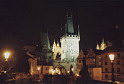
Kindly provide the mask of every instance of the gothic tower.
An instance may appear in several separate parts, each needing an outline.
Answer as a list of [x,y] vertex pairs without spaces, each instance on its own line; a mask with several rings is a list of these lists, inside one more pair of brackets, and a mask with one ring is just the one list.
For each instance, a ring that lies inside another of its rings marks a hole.
[[65,33],[60,39],[62,52],[61,53],[61,61],[65,62],[69,62],[64,65],[67,67],[65,67],[67,71],[69,69],[69,65],[66,64],[70,63],[70,66],[72,64],[74,68],[75,71],[76,69],[76,60],[79,54],[79,43],[80,39],[79,30],[79,26],[78,29],[78,34],[75,33],[73,24],[72,15],[70,16],[67,15],[67,21],[65,27]]

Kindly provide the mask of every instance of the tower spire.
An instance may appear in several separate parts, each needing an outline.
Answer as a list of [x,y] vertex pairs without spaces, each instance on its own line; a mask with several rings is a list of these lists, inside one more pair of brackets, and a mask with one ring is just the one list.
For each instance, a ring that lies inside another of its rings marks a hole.
[[103,37],[102,42],[100,47],[102,51],[103,50],[107,47],[105,42]]
[[97,41],[96,49],[99,50],[100,50],[100,48],[98,44],[98,43]]
[[80,36],[79,24],[78,27],[78,36]]
[[73,24],[72,15],[69,17],[67,14],[67,33],[74,33],[74,29]]
[[52,51],[55,52],[56,46],[55,39],[54,39]]
[[102,42],[103,45],[105,42],[103,37]]

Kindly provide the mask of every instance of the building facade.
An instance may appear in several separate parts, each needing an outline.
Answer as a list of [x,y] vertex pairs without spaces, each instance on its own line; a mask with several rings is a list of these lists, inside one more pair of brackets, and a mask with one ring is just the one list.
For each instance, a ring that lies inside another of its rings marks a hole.
[[89,50],[84,52],[81,50],[79,55],[77,59],[77,73],[79,74],[81,69],[83,68],[83,56],[85,58],[87,67],[88,67],[88,69],[91,79],[98,80],[102,80],[102,75],[101,60],[101,56],[100,52],[99,54],[97,53],[101,51],[90,49]]
[[103,78],[102,76],[103,80],[107,80],[105,81],[111,80],[112,72],[112,67],[111,62],[109,56],[110,54],[114,54],[114,62],[113,60],[114,66],[113,64],[114,70],[114,74],[115,80],[122,81],[124,81],[124,49],[123,48],[113,47],[113,46],[106,49],[104,54],[102,54],[102,68]]

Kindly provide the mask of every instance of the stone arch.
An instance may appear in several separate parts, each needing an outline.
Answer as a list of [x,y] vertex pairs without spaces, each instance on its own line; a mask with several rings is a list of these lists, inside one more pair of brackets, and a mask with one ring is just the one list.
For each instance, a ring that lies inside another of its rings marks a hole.
[[60,75],[65,75],[66,74],[66,70],[64,66],[60,65],[58,65],[54,67],[55,73],[55,74]]

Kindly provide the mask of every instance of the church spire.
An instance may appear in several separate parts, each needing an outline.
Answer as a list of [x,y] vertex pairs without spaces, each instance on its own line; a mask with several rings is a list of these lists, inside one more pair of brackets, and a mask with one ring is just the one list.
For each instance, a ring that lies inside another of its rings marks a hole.
[[102,42],[103,45],[105,42],[103,37]]
[[100,50],[100,48],[97,42],[96,49],[99,50]]
[[100,47],[102,51],[103,50],[107,47],[105,42],[103,37],[102,42]]

